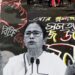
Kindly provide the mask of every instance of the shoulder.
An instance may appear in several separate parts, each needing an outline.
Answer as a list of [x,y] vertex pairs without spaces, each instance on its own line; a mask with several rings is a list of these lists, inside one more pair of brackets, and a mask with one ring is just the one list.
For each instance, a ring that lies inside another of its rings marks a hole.
[[14,56],[9,59],[9,62],[13,62],[14,63],[19,61],[23,61],[23,54],[19,54],[19,55]]
[[19,54],[21,55],[14,56],[10,58],[8,62],[3,69],[3,75],[12,75],[14,72],[14,75],[17,75],[15,74],[19,72],[17,71],[19,71],[23,68],[24,64],[23,55],[25,54]]
[[57,65],[61,64],[61,66],[66,67],[66,66],[63,61],[59,56],[54,53],[46,52],[44,52],[44,54],[47,60],[48,58],[49,62],[55,64],[53,65]]
[[23,59],[23,54],[19,54],[19,55],[14,56],[10,58],[8,62],[5,66],[4,69],[16,67],[14,66],[20,66],[20,64],[22,64],[24,60]]
[[44,56],[45,56],[50,59],[51,58],[55,60],[56,59],[60,59],[60,57],[54,53],[52,53],[44,51]]
[[22,58],[24,53],[22,54],[21,54],[11,57],[10,60],[18,60],[16,59],[20,60],[20,58]]
[[47,53],[45,53],[47,57],[46,59],[48,60],[50,66],[51,68],[52,66],[53,72],[57,73],[54,75],[58,75],[56,74],[60,75],[64,75],[67,67],[63,61],[59,56],[54,53],[45,52]]

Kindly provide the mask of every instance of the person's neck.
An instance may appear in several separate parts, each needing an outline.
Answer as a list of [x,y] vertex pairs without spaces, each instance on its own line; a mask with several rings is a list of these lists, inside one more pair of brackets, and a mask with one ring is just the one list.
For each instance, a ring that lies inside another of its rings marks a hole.
[[27,55],[27,59],[30,65],[30,59],[32,56],[35,60],[36,59],[43,53],[42,47],[41,49],[28,49]]

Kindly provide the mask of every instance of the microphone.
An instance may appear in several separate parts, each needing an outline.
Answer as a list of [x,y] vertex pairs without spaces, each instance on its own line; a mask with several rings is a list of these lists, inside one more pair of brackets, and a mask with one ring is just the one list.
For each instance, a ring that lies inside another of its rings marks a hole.
[[32,65],[32,74],[33,72],[33,68],[34,58],[32,57],[31,56],[30,61]]
[[32,56],[30,60],[31,64],[35,63],[34,62],[34,58]]
[[36,59],[37,69],[37,75],[38,73],[38,69],[40,62],[40,60],[38,59]]

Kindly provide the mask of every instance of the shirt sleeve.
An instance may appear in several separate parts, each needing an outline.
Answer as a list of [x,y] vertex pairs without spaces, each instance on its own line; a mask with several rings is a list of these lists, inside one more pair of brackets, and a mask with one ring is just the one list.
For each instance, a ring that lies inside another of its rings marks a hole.
[[[52,75],[65,75],[66,68],[67,68],[66,64],[64,64],[63,60],[58,56],[54,54],[53,53],[52,59],[53,60],[49,62],[52,62],[52,67],[51,65],[52,71]],[[49,75],[51,75],[50,72]]]
[[66,69],[66,67],[67,69],[66,64],[64,64],[63,60],[58,56],[56,56],[56,64],[55,62],[56,70],[55,68],[56,74],[53,75],[65,75]]
[[8,62],[3,69],[3,75],[13,75],[12,68],[13,70],[13,63],[11,59],[11,57]]

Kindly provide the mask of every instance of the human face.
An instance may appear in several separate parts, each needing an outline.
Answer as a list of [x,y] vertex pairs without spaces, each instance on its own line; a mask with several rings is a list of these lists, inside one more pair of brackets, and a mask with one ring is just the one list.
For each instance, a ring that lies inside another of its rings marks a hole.
[[29,24],[29,25],[26,29],[24,35],[24,42],[26,47],[29,48],[42,48],[44,42],[42,29],[41,28],[37,23],[33,23]]

